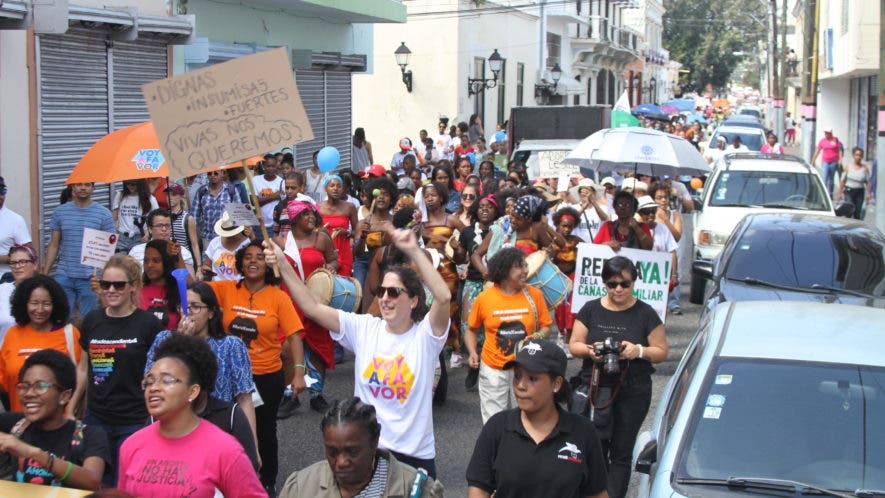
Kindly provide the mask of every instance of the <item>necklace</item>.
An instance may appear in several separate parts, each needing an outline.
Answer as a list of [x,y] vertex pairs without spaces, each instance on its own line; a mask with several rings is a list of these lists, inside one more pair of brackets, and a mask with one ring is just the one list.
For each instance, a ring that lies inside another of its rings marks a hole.
[[112,313],[110,305],[106,307],[105,312],[108,317],[112,317],[119,318],[126,317],[130,315],[135,311],[136,307],[130,304],[127,311],[120,313]]

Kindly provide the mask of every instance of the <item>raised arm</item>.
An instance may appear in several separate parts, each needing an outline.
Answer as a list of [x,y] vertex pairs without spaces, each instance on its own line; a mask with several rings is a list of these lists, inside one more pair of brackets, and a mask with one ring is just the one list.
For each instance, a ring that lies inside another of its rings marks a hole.
[[422,249],[418,246],[416,234],[412,231],[406,229],[388,230],[392,243],[399,249],[404,252],[415,265],[422,280],[429,289],[434,299],[428,315],[431,327],[435,336],[439,337],[448,334],[451,294],[447,285],[428,259],[424,255]]
[[318,302],[300,278],[296,275],[295,271],[289,263],[280,247],[271,240],[264,240],[264,246],[265,258],[268,265],[275,265],[279,267],[281,276],[286,285],[293,300],[305,315],[324,328],[336,333],[341,329],[337,310]]

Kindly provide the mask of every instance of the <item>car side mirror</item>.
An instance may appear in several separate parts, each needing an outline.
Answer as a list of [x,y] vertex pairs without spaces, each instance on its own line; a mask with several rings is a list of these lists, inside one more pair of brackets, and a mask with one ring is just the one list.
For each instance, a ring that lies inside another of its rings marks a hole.
[[713,264],[711,260],[695,260],[692,265],[692,273],[696,276],[706,279],[711,280],[713,279]]
[[645,445],[637,457],[636,462],[634,467],[636,472],[647,474],[650,474],[652,465],[657,462],[657,441],[654,439],[650,439]]

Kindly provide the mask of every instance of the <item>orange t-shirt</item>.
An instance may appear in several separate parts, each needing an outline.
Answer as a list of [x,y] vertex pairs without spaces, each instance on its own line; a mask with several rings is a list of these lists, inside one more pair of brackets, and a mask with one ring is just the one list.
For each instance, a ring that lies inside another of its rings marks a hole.
[[533,310],[524,293],[520,292],[513,295],[505,295],[496,284],[495,286],[481,292],[473,303],[468,320],[468,326],[474,330],[484,326],[485,338],[481,354],[482,362],[493,368],[500,369],[515,356],[515,347],[519,341],[533,334],[537,329],[548,326],[552,323],[542,292],[531,285],[525,286],[537,310],[539,324],[536,324]]
[[[64,327],[47,332],[36,331],[29,325],[13,325],[7,332],[0,350],[0,382],[9,396],[10,402],[9,411],[18,412],[24,411],[15,386],[18,382],[19,373],[26,359],[35,352],[42,349],[54,349],[61,352],[70,357],[64,331]],[[82,352],[79,342],[80,332],[76,327],[72,327],[72,342],[75,357],[79,363]]]
[[215,292],[223,311],[223,326],[229,334],[240,337],[246,345],[252,364],[252,371],[255,376],[275,372],[283,368],[280,357],[281,345],[278,332],[282,332],[284,338],[303,331],[303,325],[288,294],[273,286],[269,285],[253,295],[242,285],[238,287],[235,281],[214,281],[209,283]]

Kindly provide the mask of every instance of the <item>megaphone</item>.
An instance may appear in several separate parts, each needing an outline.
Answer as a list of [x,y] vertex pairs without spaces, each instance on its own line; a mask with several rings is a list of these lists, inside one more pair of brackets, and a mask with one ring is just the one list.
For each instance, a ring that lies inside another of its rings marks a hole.
[[170,273],[175,279],[177,283],[180,296],[180,300],[182,313],[183,317],[188,315],[187,302],[187,280],[189,273],[186,268],[177,268]]

